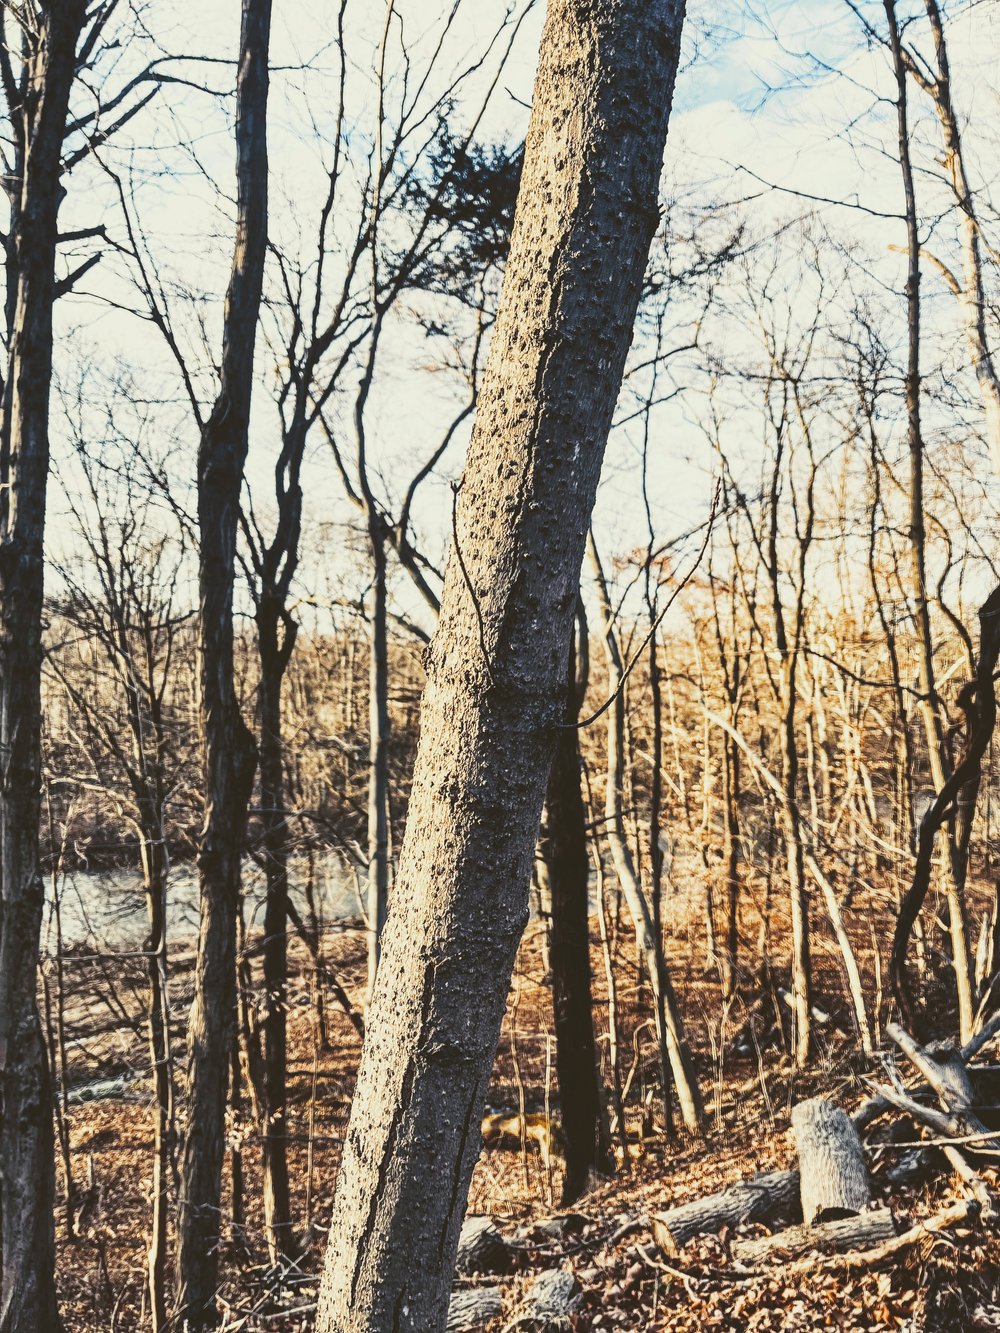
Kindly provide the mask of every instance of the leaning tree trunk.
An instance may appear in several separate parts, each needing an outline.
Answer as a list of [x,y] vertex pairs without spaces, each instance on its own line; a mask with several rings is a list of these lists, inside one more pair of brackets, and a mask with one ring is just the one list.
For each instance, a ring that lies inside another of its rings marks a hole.
[[547,788],[545,821],[541,843],[551,894],[551,963],[557,1075],[560,1097],[560,1114],[565,1146],[565,1172],[562,1195],[563,1206],[571,1204],[584,1192],[593,1174],[610,1174],[613,1168],[608,1145],[598,1071],[593,1021],[589,923],[589,860],[585,815],[580,783],[579,734],[574,725],[579,711],[574,651],[571,646],[566,686],[566,727],[559,733]]
[[54,1281],[54,1170],[51,1078],[37,1006],[37,972],[44,893],[38,846],[41,783],[40,692],[45,505],[49,454],[49,409],[53,348],[54,272],[59,204],[61,199],[60,158],[79,39],[87,13],[84,0],[40,7],[27,58],[25,100],[9,112],[19,119],[25,145],[23,178],[14,208],[13,265],[7,268],[16,285],[7,302],[12,312],[0,450],[0,744],[4,758],[0,788],[0,1098],[0,1245],[2,1249],[0,1328],[4,1333],[54,1333],[59,1328]]
[[551,0],[543,38],[522,185],[501,301],[458,504],[438,629],[430,649],[409,815],[343,1158],[317,1315],[317,1333],[391,1330],[432,1333],[445,1327],[453,1267],[471,1174],[480,1150],[480,1120],[515,954],[527,916],[528,891],[547,777],[562,716],[565,666],[585,539],[635,316],[649,245],[658,223],[657,192],[683,14],[679,0]]
[[190,1029],[190,1084],[178,1214],[177,1307],[193,1332],[214,1326],[221,1214],[220,1206],[229,1060],[234,1038],[236,995],[236,926],[245,825],[256,761],[254,741],[242,718],[233,680],[233,599],[237,525],[248,434],[255,342],[267,239],[267,165],[266,120],[271,0],[244,0],[237,96],[237,238],[225,310],[220,392],[201,434],[198,457],[199,562],[201,687],[206,813],[199,846],[200,930]]

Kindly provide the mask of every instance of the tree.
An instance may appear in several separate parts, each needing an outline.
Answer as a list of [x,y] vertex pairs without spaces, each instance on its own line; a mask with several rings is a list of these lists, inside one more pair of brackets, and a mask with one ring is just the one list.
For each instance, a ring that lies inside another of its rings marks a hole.
[[167,895],[170,873],[169,808],[184,770],[177,733],[188,735],[171,696],[178,679],[176,662],[190,614],[179,606],[186,545],[159,524],[155,496],[138,481],[140,445],[118,434],[113,412],[109,412],[109,438],[102,439],[99,463],[87,451],[95,443],[81,419],[75,444],[82,486],[67,498],[80,539],[80,558],[56,568],[64,590],[57,604],[61,624],[71,630],[75,653],[65,647],[49,653],[47,666],[60,682],[81,724],[72,731],[94,785],[108,802],[116,804],[138,843],[149,930],[143,954],[147,980],[146,1021],[153,1093],[153,1162],[148,1284],[152,1330],[157,1333],[168,1323],[166,1273],[171,1168],[174,1161],[175,1106],[167,950]]
[[[607,773],[604,815],[605,831],[619,884],[634,924],[637,944],[648,973],[654,1001],[654,1023],[657,1037],[665,1126],[672,1128],[671,1081],[675,1084],[685,1127],[697,1133],[702,1116],[700,1097],[686,1045],[681,1018],[663,955],[661,937],[627,841],[623,808],[625,765],[625,698],[626,666],[619,644],[607,582],[596,543],[591,532],[589,552],[601,616],[611,704],[607,711]],[[659,835],[657,813],[657,825],[650,837]]]
[[[551,899],[551,935],[550,952],[561,1126],[565,1143],[565,1169],[562,1203],[569,1206],[585,1191],[593,1174],[610,1174],[612,1166],[598,1074],[593,1020],[589,928],[589,859],[585,810],[581,788],[581,763],[577,723],[587,676],[585,661],[578,674],[576,647],[571,640],[565,687],[565,723],[559,734],[548,781],[540,849]],[[586,623],[581,602],[579,621],[579,642],[582,650],[586,642]]]
[[194,1331],[214,1325],[220,1225],[220,1199],[229,1062],[234,1030],[236,925],[247,814],[256,764],[256,746],[240,712],[233,675],[233,599],[238,515],[248,441],[255,345],[267,240],[267,105],[271,0],[243,0],[236,115],[237,191],[236,243],[225,308],[219,392],[212,411],[202,425],[198,454],[198,483],[201,706],[205,765],[205,818],[199,849],[201,924],[190,1027],[190,1081],[178,1218],[177,1305],[188,1327]]
[[395,1329],[428,1332],[445,1326],[454,1261],[470,1179],[480,1147],[480,1117],[518,942],[527,918],[528,890],[546,783],[565,703],[565,670],[583,552],[604,451],[633,329],[650,242],[658,225],[657,190],[678,55],[684,5],[674,2],[552,0],[544,30],[521,189],[499,310],[456,511],[439,626],[431,647],[410,809],[341,1170],[317,1318],[318,1333]]
[[[927,572],[924,478],[925,445],[921,413],[921,247],[907,105],[907,57],[901,41],[894,0],[884,0],[897,92],[896,102],[899,161],[903,184],[907,240],[907,275],[905,292],[908,336],[905,393],[910,470],[908,487],[911,584],[919,658],[920,711],[922,715],[929,762],[935,791],[940,794],[952,776],[945,736],[944,711],[936,679]],[[955,820],[948,820],[948,857],[944,875],[961,1041],[971,1040],[974,1026],[974,1000],[964,898],[965,858],[957,841]],[[899,934],[897,930],[892,967],[894,983],[899,992]]]
[[5,1333],[55,1333],[59,1326],[54,1285],[54,1176],[51,1079],[36,1002],[39,941],[44,894],[38,847],[41,778],[40,699],[44,529],[48,466],[58,212],[62,197],[61,160],[79,41],[88,14],[84,0],[67,0],[60,4],[40,4],[21,15],[24,79],[15,82],[7,56],[0,65],[9,116],[22,151],[20,170],[10,182],[13,253],[8,245],[8,359],[0,437],[0,745],[3,755],[0,809],[0,1087],[3,1097],[0,1130],[0,1241],[3,1271],[0,1286],[0,1328]]

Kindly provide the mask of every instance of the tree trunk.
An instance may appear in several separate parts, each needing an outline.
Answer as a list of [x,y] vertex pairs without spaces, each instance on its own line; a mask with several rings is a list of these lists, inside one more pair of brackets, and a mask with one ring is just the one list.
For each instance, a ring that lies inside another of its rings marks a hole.
[[726,1001],[732,999],[735,993],[738,973],[739,923],[739,903],[741,844],[740,824],[741,766],[739,749],[727,734],[723,741],[724,824],[725,910],[723,938],[724,942],[719,954],[720,976],[722,999]]
[[[884,0],[897,87],[898,152],[903,181],[907,238],[907,278],[906,287],[908,351],[905,385],[910,471],[908,495],[911,587],[918,652],[919,707],[922,715],[930,767],[936,793],[941,791],[949,776],[940,703],[936,688],[933,644],[926,577],[926,543],[923,476],[924,446],[921,419],[920,325],[920,235],[908,128],[906,70],[893,0]],[[954,820],[948,819],[948,855],[945,859],[944,872],[961,1041],[969,1041],[974,1027],[974,1007],[964,899],[964,883],[958,882]]]
[[589,925],[589,861],[585,815],[580,785],[579,734],[574,725],[579,713],[574,651],[571,646],[566,687],[566,726],[559,734],[547,788],[546,811],[541,842],[551,893],[551,961],[557,1073],[560,1095],[560,1112],[565,1148],[565,1173],[561,1203],[567,1207],[585,1191],[593,1173],[608,1174],[613,1170],[608,1148],[597,1065],[592,1006]]
[[372,613],[369,629],[369,772],[368,795],[368,985],[369,1003],[373,990],[380,956],[381,938],[388,906],[389,870],[389,754],[390,722],[388,706],[387,569],[386,537],[381,517],[373,512],[368,523],[373,571]]
[[256,758],[254,740],[242,719],[233,679],[233,600],[237,525],[248,434],[255,341],[267,238],[267,161],[266,122],[271,0],[244,0],[237,96],[237,238],[225,310],[220,392],[200,437],[198,460],[199,563],[201,687],[206,813],[199,846],[200,932],[190,1024],[190,1084],[179,1203],[177,1261],[177,1307],[193,1333],[215,1325],[228,1066],[235,1033],[236,973],[235,943],[241,860]]
[[684,7],[673,0],[595,4],[593,0],[551,0],[542,45],[519,203],[502,295],[457,509],[438,629],[430,649],[409,815],[341,1169],[317,1317],[317,1333],[432,1332],[446,1325],[452,1273],[469,1183],[480,1148],[480,1120],[515,954],[527,916],[527,897],[545,788],[563,708],[565,666],[585,538],[635,317],[649,245],[658,222],[657,193]]
[[813,1251],[825,1253],[868,1249],[894,1238],[898,1234],[891,1209],[883,1207],[863,1214],[833,1219],[819,1224],[796,1226],[769,1236],[744,1240],[736,1240],[732,1246],[733,1259],[744,1264],[754,1264],[777,1257],[787,1258]]
[[608,759],[605,810],[605,828],[618,881],[631,914],[641,957],[648,973],[653,995],[666,1123],[670,1123],[669,1101],[671,1077],[677,1092],[684,1124],[690,1131],[698,1132],[701,1120],[700,1096],[684,1037],[682,1022],[650,911],[626,838],[622,811],[624,695],[622,689],[624,668],[611,615],[611,606],[600,557],[591,534],[589,547],[604,624],[604,638],[609,674],[608,691],[616,696],[608,711],[607,738]]
[[296,1246],[292,1229],[287,1154],[287,1119],[286,1112],[289,882],[288,873],[288,826],[285,811],[281,693],[283,675],[294,644],[295,628],[287,628],[284,642],[279,642],[279,606],[264,594],[257,613],[261,674],[259,694],[259,760],[266,892],[263,957],[264,989],[263,1050],[263,1196],[266,1234],[271,1261],[295,1257]]
[[7,293],[12,316],[0,449],[0,744],[4,758],[0,794],[0,1162],[0,1244],[2,1248],[1,1333],[54,1333],[59,1327],[54,1284],[54,1174],[51,1076],[37,1006],[37,974],[44,891],[38,849],[41,792],[40,691],[45,506],[49,453],[49,409],[53,347],[54,272],[59,204],[63,193],[60,158],[79,41],[87,10],[82,0],[41,8],[28,43],[25,103],[9,110],[25,140],[24,171],[12,210],[14,290]]
[[146,948],[148,990],[147,1027],[154,1093],[152,1209],[147,1265],[152,1333],[160,1333],[167,1321],[165,1274],[169,1210],[168,1188],[173,1127],[173,1076],[170,1043],[170,1017],[167,981],[166,899],[169,863],[162,819],[151,813],[149,828],[156,831],[143,836],[142,851],[149,931]]

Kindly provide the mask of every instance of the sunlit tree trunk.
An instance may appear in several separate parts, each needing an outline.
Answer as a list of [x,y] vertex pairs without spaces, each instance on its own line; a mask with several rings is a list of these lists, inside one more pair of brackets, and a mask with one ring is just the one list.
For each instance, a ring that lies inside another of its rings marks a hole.
[[585,538],[639,299],[650,241],[658,224],[657,193],[684,6],[666,0],[552,0],[544,32],[519,202],[500,306],[457,509],[438,629],[431,647],[408,819],[341,1169],[317,1317],[317,1333],[432,1332],[445,1327],[455,1255],[473,1167],[479,1154],[481,1114],[517,946],[527,917],[528,891],[545,789],[563,708],[565,667]]
[[[908,488],[911,588],[918,653],[919,706],[923,720],[930,769],[936,792],[942,790],[950,775],[940,703],[935,680],[934,653],[926,574],[926,534],[923,479],[924,445],[921,420],[920,309],[920,239],[907,110],[907,74],[893,0],[884,0],[897,85],[898,152],[903,182],[907,236],[907,266],[906,297],[908,345],[905,387],[910,471]],[[973,1035],[974,1017],[973,987],[964,898],[964,871],[956,854],[954,819],[947,822],[948,853],[943,865],[961,1041],[965,1044]]]

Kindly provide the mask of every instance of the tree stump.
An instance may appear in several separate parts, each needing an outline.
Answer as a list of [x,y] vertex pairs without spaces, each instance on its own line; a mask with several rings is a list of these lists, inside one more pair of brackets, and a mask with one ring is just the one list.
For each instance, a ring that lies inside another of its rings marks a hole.
[[528,1288],[523,1302],[519,1305],[505,1331],[516,1329],[533,1330],[537,1333],[554,1333],[558,1330],[571,1328],[570,1317],[578,1311],[583,1301],[583,1293],[574,1273],[566,1269],[555,1269],[538,1275]]
[[799,1155],[801,1201],[803,1218],[806,1224],[851,1216],[861,1212],[871,1201],[871,1184],[858,1132],[845,1112],[824,1099],[816,1097],[799,1104],[793,1109],[791,1118]]

